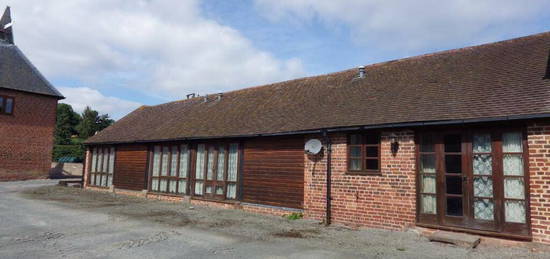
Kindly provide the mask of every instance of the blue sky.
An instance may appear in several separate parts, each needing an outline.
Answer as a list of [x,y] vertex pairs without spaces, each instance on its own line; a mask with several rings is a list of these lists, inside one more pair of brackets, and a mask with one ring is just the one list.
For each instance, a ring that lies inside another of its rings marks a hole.
[[117,119],[143,104],[152,105],[184,98],[187,93],[209,94],[306,76],[333,72],[368,64],[443,50],[502,40],[546,31],[550,31],[550,11],[550,1],[536,0],[527,1],[505,0],[455,0],[443,1],[427,0],[407,1],[349,0],[336,1],[328,0],[131,0],[0,0],[0,6],[11,5],[16,44],[67,98],[64,102],[70,103],[78,112],[88,105]]

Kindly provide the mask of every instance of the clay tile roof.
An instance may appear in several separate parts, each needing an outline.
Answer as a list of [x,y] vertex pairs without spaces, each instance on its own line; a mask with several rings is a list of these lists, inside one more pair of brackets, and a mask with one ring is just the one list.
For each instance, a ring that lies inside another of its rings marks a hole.
[[143,106],[128,115],[90,139],[86,143],[140,142],[192,138],[223,137],[290,132],[342,127],[380,125],[396,123],[445,121],[530,115],[550,114],[550,81],[547,77],[550,52],[550,32],[504,41],[397,60],[366,66],[366,78],[357,80],[357,68],[335,73],[299,79],[224,93],[220,101],[212,97],[207,103],[200,97],[153,106]]

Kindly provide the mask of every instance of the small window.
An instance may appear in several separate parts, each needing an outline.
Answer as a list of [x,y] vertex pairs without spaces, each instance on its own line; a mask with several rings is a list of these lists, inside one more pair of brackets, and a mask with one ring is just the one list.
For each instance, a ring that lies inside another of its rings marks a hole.
[[348,172],[353,173],[380,173],[380,137],[379,133],[371,132],[373,133],[359,134],[350,134],[348,140]]
[[13,114],[14,102],[14,98],[10,97],[2,96],[0,96],[0,114],[10,115]]

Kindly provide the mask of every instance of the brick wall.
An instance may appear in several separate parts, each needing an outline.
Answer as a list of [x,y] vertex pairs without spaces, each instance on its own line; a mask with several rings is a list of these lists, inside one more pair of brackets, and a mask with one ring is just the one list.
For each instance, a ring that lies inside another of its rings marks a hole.
[[34,178],[47,177],[51,164],[51,156],[53,143],[56,114],[57,99],[56,98],[4,89],[0,89],[0,95],[10,96],[15,98],[14,112],[13,115],[0,115],[0,180],[18,180]]
[[[332,222],[355,226],[363,226],[399,230],[414,224],[415,220],[415,204],[416,200],[415,187],[415,168],[414,135],[412,131],[396,131],[394,132],[382,132],[381,149],[381,174],[376,176],[354,175],[346,175],[346,160],[347,140],[345,134],[334,134],[330,136],[332,141]],[[315,156],[306,155],[305,172],[305,218],[323,220],[325,216],[326,196],[326,156],[323,154]],[[389,138],[392,133],[395,133],[399,141],[399,150],[395,156],[391,152],[391,146]]]
[[530,181],[530,202],[531,220],[533,241],[536,242],[550,244],[550,122],[544,123],[533,123],[528,128],[529,161]]

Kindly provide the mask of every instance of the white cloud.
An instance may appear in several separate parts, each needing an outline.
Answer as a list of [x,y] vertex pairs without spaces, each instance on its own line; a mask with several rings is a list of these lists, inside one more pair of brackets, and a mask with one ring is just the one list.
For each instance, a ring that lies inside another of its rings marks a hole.
[[281,60],[264,51],[258,49],[246,38],[234,29],[202,17],[198,0],[138,0],[134,1],[118,0],[0,0],[0,6],[11,5],[14,22],[15,41],[47,77],[77,79],[94,88],[98,86],[106,87],[114,81],[118,85],[168,99],[178,99],[191,92],[208,93],[230,90],[247,86],[291,78],[305,74],[301,61],[296,59]]
[[491,41],[503,36],[507,36],[518,27],[529,23],[540,14],[549,17],[550,1],[542,0],[519,1],[515,0],[418,0],[414,1],[406,0],[397,1],[365,0],[255,0],[257,8],[267,17],[273,21],[286,21],[303,22],[320,21],[329,26],[340,24],[349,26],[353,38],[358,44],[393,50],[413,50],[445,46],[452,46],[464,43],[468,44]]
[[76,88],[70,87],[58,87],[58,90],[67,98],[60,101],[64,103],[70,104],[76,112],[80,113],[88,106],[102,114],[108,113],[113,119],[119,119],[131,111],[142,105],[140,103],[124,100],[119,98],[106,96],[101,93],[97,90],[86,87],[80,87]]

